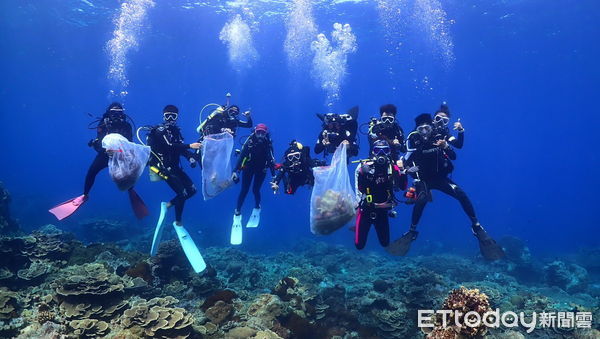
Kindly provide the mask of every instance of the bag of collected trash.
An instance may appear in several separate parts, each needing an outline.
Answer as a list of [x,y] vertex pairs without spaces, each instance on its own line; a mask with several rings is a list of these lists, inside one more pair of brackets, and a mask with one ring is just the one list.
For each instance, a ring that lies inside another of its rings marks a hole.
[[223,133],[209,135],[204,137],[202,149],[202,188],[204,200],[208,200],[216,196],[232,185],[231,175],[232,175],[231,155],[233,148],[234,140],[231,134],[225,132]]
[[314,185],[311,197],[310,221],[312,234],[328,235],[342,227],[354,218],[355,214],[356,197],[350,181],[347,164],[347,143],[342,143],[336,150],[333,156],[332,162],[330,166],[317,167],[313,168],[314,179]]
[[121,135],[116,133],[112,133],[106,135],[102,140],[102,146],[109,155],[109,160],[108,165],[111,178],[120,190],[127,190],[133,187],[142,174],[150,156],[150,147],[133,143],[129,141]]

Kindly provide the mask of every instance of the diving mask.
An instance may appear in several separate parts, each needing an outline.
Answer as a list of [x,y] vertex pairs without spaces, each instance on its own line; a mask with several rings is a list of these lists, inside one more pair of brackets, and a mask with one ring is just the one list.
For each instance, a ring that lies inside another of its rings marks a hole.
[[441,123],[445,126],[448,125],[450,118],[442,115],[436,115],[434,118],[434,123],[438,124]]
[[377,156],[387,156],[389,155],[391,151],[389,146],[385,145],[387,146],[375,146],[373,149],[373,154]]
[[393,116],[384,116],[382,117],[381,118],[381,122],[390,124],[394,123],[395,119]]
[[425,135],[429,135],[432,131],[432,126],[428,125],[429,124],[425,124],[417,127],[417,132],[418,130],[419,134],[425,136]]
[[293,152],[286,155],[287,160],[291,162],[298,161],[299,161],[301,157],[301,153],[299,152]]
[[163,115],[165,121],[175,122],[178,118],[178,113],[172,112],[165,112]]

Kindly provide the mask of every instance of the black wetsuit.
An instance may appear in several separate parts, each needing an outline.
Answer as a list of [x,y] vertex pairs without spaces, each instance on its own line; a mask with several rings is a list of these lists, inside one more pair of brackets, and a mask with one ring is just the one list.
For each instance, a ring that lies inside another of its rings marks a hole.
[[456,152],[449,146],[445,149],[434,145],[434,142],[440,139],[446,139],[449,145],[456,145],[457,149],[463,146],[464,134],[460,132],[458,138],[450,140],[449,134],[437,133],[433,132],[431,138],[426,140],[416,133],[412,134],[408,141],[409,148],[414,149],[408,158],[407,163],[409,165],[415,164],[419,167],[419,171],[413,174],[415,187],[417,196],[413,210],[412,217],[412,225],[416,226],[420,219],[424,209],[427,203],[432,200],[431,190],[438,190],[458,200],[467,215],[473,224],[477,223],[477,218],[472,204],[465,192],[447,176],[452,173],[454,167],[451,161],[456,159]]
[[358,250],[363,249],[366,244],[367,238],[371,225],[375,227],[380,244],[384,247],[388,246],[390,241],[389,222],[389,212],[395,204],[396,200],[394,195],[394,191],[406,188],[407,182],[406,175],[402,174],[398,166],[393,165],[391,161],[381,166],[376,166],[373,161],[369,161],[362,164],[357,170],[357,188],[361,195],[361,199],[357,215],[355,230],[355,245]]
[[[316,166],[325,165],[319,161],[311,159],[310,154],[310,148],[305,146],[300,150],[294,147],[291,147],[285,152],[281,166],[277,170],[272,182],[278,185],[283,179],[284,187],[284,192],[287,194],[294,194],[298,188],[304,185],[314,186],[314,178],[312,168]],[[287,155],[294,152],[300,152],[300,159],[296,161],[290,161],[287,157]]]
[[247,121],[243,121],[234,116],[229,115],[226,111],[221,112],[213,112],[202,125],[201,130],[203,136],[225,132],[226,130],[230,130],[235,137],[238,127],[250,128],[254,125],[250,116],[248,117]]
[[458,149],[462,148],[464,144],[464,132],[459,132],[457,137],[452,136],[448,127],[446,126],[439,127],[434,127],[433,132],[433,140],[445,140],[451,145]]
[[[372,151],[374,142],[378,140],[386,140],[391,147],[392,145],[392,158],[397,161],[400,157],[400,153],[406,153],[406,147],[404,139],[405,138],[403,130],[397,122],[390,123],[382,122],[380,118],[372,121],[370,124],[369,133],[369,139],[370,151]],[[394,144],[394,140],[398,140],[398,144]]]
[[246,140],[243,146],[234,171],[241,171],[241,190],[237,201],[236,210],[239,213],[249,190],[251,184],[253,179],[253,192],[255,199],[255,208],[260,208],[261,198],[260,190],[266,176],[267,169],[271,169],[271,174],[274,175],[275,165],[272,143],[269,137],[260,138],[253,134]]
[[[315,146],[315,153],[318,154],[325,152],[325,155],[333,154],[339,145],[344,141],[348,141],[349,143],[347,151],[348,157],[357,156],[359,148],[356,142],[356,133],[353,133],[350,129],[344,128],[338,124],[338,127],[325,127],[319,134],[317,142]],[[323,142],[326,135],[329,142],[329,145],[324,145]]]
[[105,113],[100,120],[96,128],[97,132],[97,137],[89,142],[88,145],[96,150],[97,154],[87,172],[84,185],[84,195],[88,195],[95,181],[95,178],[100,171],[108,167],[108,162],[109,158],[104,148],[102,148],[102,139],[108,134],[113,133],[117,133],[132,141],[133,132],[131,124],[126,121],[127,117],[125,114]]
[[189,160],[195,156],[189,151],[190,147],[188,143],[183,143],[183,137],[178,126],[171,124],[161,124],[151,129],[148,135],[147,143],[151,148],[153,153],[150,158],[150,166],[154,166],[158,169],[160,174],[166,181],[169,186],[177,195],[170,201],[171,205],[175,207],[176,221],[181,223],[185,201],[194,195],[197,191],[195,185],[189,177],[183,170],[179,158],[183,156]]

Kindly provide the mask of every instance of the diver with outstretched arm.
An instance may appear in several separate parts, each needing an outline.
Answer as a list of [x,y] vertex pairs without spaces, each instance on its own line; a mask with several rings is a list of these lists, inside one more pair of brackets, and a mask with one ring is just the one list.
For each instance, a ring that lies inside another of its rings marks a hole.
[[231,237],[231,243],[235,245],[240,244],[242,240],[242,218],[241,209],[251,185],[255,200],[255,205],[246,227],[258,227],[260,221],[261,203],[261,188],[266,176],[267,169],[271,170],[271,175],[275,175],[275,162],[273,154],[273,150],[272,141],[269,134],[268,127],[264,124],[260,123],[255,127],[253,132],[247,139],[243,146],[234,170],[232,174],[232,180],[235,182],[239,181],[239,174],[241,171],[241,188],[234,213]]
[[[125,113],[123,107],[120,103],[114,102],[109,105],[101,118],[96,121],[98,123],[95,128],[97,132],[96,138],[89,141],[88,146],[93,148],[97,153],[87,172],[85,179],[83,193],[82,195],[67,201],[51,209],[50,212],[56,216],[58,220],[62,220],[71,215],[88,200],[91,189],[99,172],[108,167],[109,157],[106,151],[102,146],[102,139],[107,135],[113,133],[120,134],[131,142],[133,137],[132,125],[127,121],[129,117]],[[135,214],[140,219],[148,215],[148,211],[143,201],[132,187],[128,191],[131,204]]]
[[151,250],[151,255],[156,255],[162,235],[165,217],[168,209],[174,206],[175,212],[175,219],[173,225],[185,253],[194,270],[198,273],[205,269],[206,265],[195,244],[187,231],[183,226],[182,218],[185,202],[196,193],[195,185],[187,174],[183,171],[180,161],[181,156],[187,158],[193,168],[197,163],[190,149],[198,150],[201,146],[200,142],[188,144],[183,142],[183,137],[179,128],[176,123],[180,112],[175,105],[167,105],[163,110],[163,123],[150,129],[147,139],[147,144],[152,148],[152,155],[149,162],[150,170],[164,180],[177,195],[168,202],[162,202],[159,219],[156,227]]
[[235,104],[230,106],[221,106],[214,110],[200,125],[198,129],[202,136],[227,132],[235,136],[237,132],[237,127],[249,128],[253,127],[253,123],[250,111],[246,111],[241,114],[247,119],[244,121],[239,119],[240,111],[239,107]]
[[289,148],[285,151],[282,163],[276,166],[276,173],[271,182],[271,188],[275,194],[279,188],[280,182],[283,181],[284,189],[285,194],[294,194],[298,188],[304,185],[313,186],[314,182],[314,176],[312,170],[313,167],[326,165],[323,160],[311,159],[310,152],[310,147],[304,146],[299,141],[293,140],[290,144]]
[[359,198],[359,203],[355,227],[355,247],[360,250],[365,247],[371,224],[375,227],[380,244],[384,247],[388,246],[390,241],[389,220],[390,213],[397,203],[394,191],[406,189],[407,180],[401,159],[397,162],[393,160],[392,149],[386,140],[379,140],[374,142],[371,154],[371,158],[361,162],[356,173],[357,194]]
[[454,198],[459,201],[463,209],[471,221],[473,234],[477,237],[482,255],[489,260],[496,260],[504,256],[503,250],[487,233],[478,221],[472,204],[465,192],[447,176],[453,171],[452,160],[456,160],[456,154],[446,139],[436,139],[433,134],[434,128],[433,120],[430,114],[421,114],[415,119],[416,125],[415,131],[411,132],[407,141],[408,152],[405,156],[407,164],[413,163],[419,169],[414,174],[414,183],[416,191],[416,197],[413,208],[411,225],[408,232],[388,247],[389,252],[396,255],[404,255],[409,251],[411,243],[417,238],[418,232],[416,228],[427,203],[432,200],[431,190],[438,190]]

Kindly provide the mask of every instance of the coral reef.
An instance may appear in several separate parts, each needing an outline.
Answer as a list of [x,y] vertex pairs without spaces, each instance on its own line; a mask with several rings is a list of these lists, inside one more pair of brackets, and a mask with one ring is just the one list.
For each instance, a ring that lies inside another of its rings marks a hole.
[[131,307],[124,312],[120,322],[125,329],[130,329],[130,333],[136,333],[140,336],[144,336],[150,338],[187,338],[192,331],[193,317],[182,308],[171,307],[179,301],[177,299],[170,297],[164,298],[154,298],[148,301],[143,299],[134,302]]
[[[0,289],[0,337],[34,338],[38,337],[123,338],[328,338],[416,338],[424,336],[415,321],[417,310],[446,308],[464,311],[473,310],[479,313],[490,308],[525,312],[554,311],[586,311],[600,317],[593,273],[586,273],[586,268],[593,268],[594,263],[587,262],[584,269],[576,260],[536,262],[527,258],[527,252],[517,240],[511,239],[512,247],[522,250],[519,256],[494,264],[455,255],[417,256],[398,260],[374,253],[361,253],[360,257],[347,247],[303,240],[292,251],[268,255],[249,254],[236,248],[204,248],[203,253],[209,266],[200,274],[193,273],[177,241],[164,241],[157,255],[151,258],[144,254],[125,250],[109,243],[84,245],[52,226],[46,226],[28,236],[0,238],[0,282],[5,287]],[[431,338],[455,338],[487,335],[491,338],[521,338],[523,334],[515,329],[486,332],[484,328],[437,327],[426,335]],[[598,329],[596,324],[591,330],[539,329],[534,332],[539,338],[592,337]],[[535,285],[524,285],[522,273],[516,268],[539,266],[540,277]]]
[[427,337],[432,339],[443,338],[454,338],[458,336],[475,337],[482,336],[487,333],[488,328],[482,323],[478,326],[465,326],[464,324],[468,317],[468,312],[474,312],[482,316],[491,309],[488,296],[476,289],[468,289],[462,286],[460,288],[452,290],[444,302],[440,309],[460,312],[451,312],[448,317],[448,326],[444,326],[443,321],[436,317],[436,326],[433,330]]
[[568,264],[561,261],[555,261],[550,263],[544,267],[544,276],[547,284],[551,286],[557,286],[569,292],[579,292],[584,290],[588,281],[588,274],[586,269],[576,264]]
[[[134,286],[133,280],[123,278],[107,271],[102,264],[93,263],[89,264],[71,266],[63,270],[61,277],[51,285],[55,288],[56,298],[60,303],[59,309],[65,318],[77,320],[102,319],[111,319],[120,314],[127,304],[124,299],[125,290]],[[80,329],[102,327],[102,324],[86,322],[86,323],[76,322]]]

